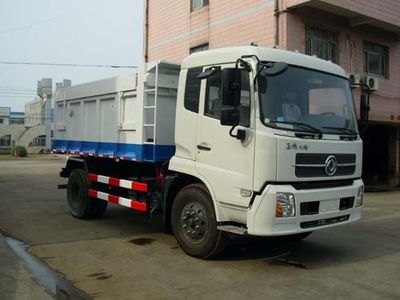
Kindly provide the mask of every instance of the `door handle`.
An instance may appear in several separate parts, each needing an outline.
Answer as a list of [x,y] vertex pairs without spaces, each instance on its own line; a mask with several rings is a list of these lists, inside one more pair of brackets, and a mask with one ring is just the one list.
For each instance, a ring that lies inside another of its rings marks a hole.
[[198,144],[200,145],[197,145],[197,148],[200,150],[207,151],[211,151],[211,147],[207,145],[202,144]]

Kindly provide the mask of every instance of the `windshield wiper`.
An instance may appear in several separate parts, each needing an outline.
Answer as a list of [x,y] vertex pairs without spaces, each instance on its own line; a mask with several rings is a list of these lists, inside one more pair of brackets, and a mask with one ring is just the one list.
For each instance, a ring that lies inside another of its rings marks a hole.
[[357,133],[354,131],[350,129],[342,127],[337,127],[323,126],[323,128],[327,129],[331,129],[336,130],[340,132],[345,134],[357,136]]
[[283,124],[287,124],[292,125],[301,126],[308,129],[307,132],[310,132],[316,134],[319,139],[322,138],[322,134],[323,134],[321,130],[316,127],[313,126],[308,124],[299,122],[283,121],[270,121],[270,123],[279,124],[279,123]]

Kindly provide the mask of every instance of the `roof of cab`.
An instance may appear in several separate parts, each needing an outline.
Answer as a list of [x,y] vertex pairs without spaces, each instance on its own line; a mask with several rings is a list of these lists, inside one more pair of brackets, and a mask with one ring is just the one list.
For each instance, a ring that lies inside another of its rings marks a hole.
[[347,77],[346,72],[340,66],[328,61],[300,53],[279,49],[258,47],[254,46],[244,46],[240,47],[232,47],[222,48],[199,52],[189,55],[182,63],[182,69],[185,69],[195,67],[212,65],[217,64],[232,63],[243,56],[250,55],[256,55],[261,61],[280,62],[284,62],[290,65],[294,65],[314,69],[344,77]]

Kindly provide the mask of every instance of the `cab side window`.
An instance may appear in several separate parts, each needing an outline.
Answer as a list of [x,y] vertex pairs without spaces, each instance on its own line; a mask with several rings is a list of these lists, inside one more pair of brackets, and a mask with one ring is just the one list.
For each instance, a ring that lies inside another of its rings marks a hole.
[[[220,119],[222,109],[229,108],[222,105],[222,90],[221,86],[222,78],[222,73],[218,72],[207,79],[205,104],[204,113],[205,115],[213,118]],[[238,110],[240,114],[240,125],[248,127],[250,124],[250,90],[249,75],[247,71],[243,70],[241,72],[241,79],[242,83],[241,90],[241,99],[240,106],[238,106]]]
[[206,91],[206,96],[204,113],[205,115],[219,119],[221,114],[222,106],[222,98],[221,79],[222,81],[221,75],[221,71],[207,78]]
[[202,73],[202,68],[200,67],[198,68],[193,68],[189,69],[187,73],[185,90],[184,103],[184,107],[188,110],[193,112],[198,113],[199,109],[199,99],[201,83],[201,80],[196,77],[201,73]]

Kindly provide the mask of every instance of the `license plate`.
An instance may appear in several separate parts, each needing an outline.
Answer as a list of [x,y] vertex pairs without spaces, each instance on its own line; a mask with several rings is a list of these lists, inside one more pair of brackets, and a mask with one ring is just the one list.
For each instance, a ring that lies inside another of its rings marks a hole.
[[324,213],[338,211],[339,209],[339,200],[337,199],[331,199],[333,200],[328,200],[320,201],[320,206],[319,211],[320,213]]

